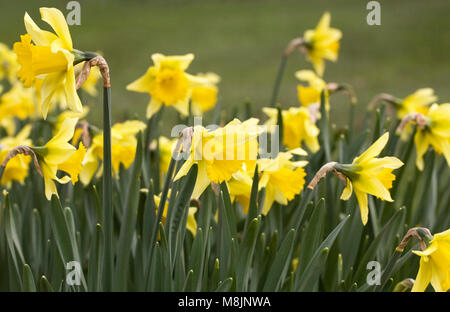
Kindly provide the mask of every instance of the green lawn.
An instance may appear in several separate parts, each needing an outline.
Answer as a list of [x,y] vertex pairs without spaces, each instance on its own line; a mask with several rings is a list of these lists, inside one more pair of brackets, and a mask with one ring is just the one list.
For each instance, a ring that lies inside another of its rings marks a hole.
[[[372,96],[381,92],[389,92],[402,97],[421,87],[433,87],[442,102],[450,101],[449,77],[450,25],[448,15],[450,4],[448,0],[423,1],[419,0],[381,1],[381,26],[367,26],[366,21],[366,1],[301,1],[229,0],[189,1],[161,0],[155,1],[81,0],[81,26],[70,26],[75,48],[82,50],[102,50],[110,65],[112,76],[113,114],[115,122],[130,117],[142,118],[148,99],[148,95],[125,91],[125,85],[143,74],[151,63],[150,54],[157,52],[168,54],[181,54],[192,52],[197,56],[189,69],[191,73],[211,71],[218,73],[222,78],[220,85],[220,102],[228,109],[242,105],[247,99],[252,102],[255,115],[262,117],[259,108],[268,105],[280,59],[280,54],[289,40],[302,34],[304,30],[315,26],[322,13],[327,10],[332,13],[332,26],[342,29],[343,35],[338,63],[327,63],[325,77],[327,81],[347,82],[353,85],[358,95],[360,113]],[[38,6],[54,6],[66,12],[65,1],[34,1],[3,1],[0,10],[0,41],[11,45],[24,32],[23,15],[26,9],[40,26]],[[280,102],[285,107],[297,104],[295,70],[311,68],[302,55],[294,54],[289,60],[280,95]],[[332,119],[339,124],[343,124],[341,110],[347,109],[345,96],[336,96],[332,102]],[[87,102],[96,107],[90,117],[95,123],[100,120],[99,110],[101,99],[92,99]],[[174,118],[174,114],[169,113],[165,118]]]

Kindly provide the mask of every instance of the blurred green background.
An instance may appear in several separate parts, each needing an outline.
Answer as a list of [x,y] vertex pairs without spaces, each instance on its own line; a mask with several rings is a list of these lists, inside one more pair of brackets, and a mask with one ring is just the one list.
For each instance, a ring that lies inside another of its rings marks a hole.
[[[381,26],[369,26],[366,22],[366,1],[234,0],[192,0],[188,1],[174,0],[139,1],[135,0],[81,0],[81,26],[70,26],[75,49],[103,52],[110,65],[112,77],[113,120],[117,122],[129,117],[143,119],[149,95],[126,91],[125,86],[144,73],[151,64],[150,55],[157,52],[169,55],[194,52],[195,58],[188,71],[193,74],[200,72],[214,71],[222,77],[220,85],[220,100],[223,108],[232,113],[234,106],[243,111],[244,101],[250,101],[255,116],[264,118],[259,108],[268,105],[283,49],[292,38],[302,35],[305,30],[314,28],[324,11],[329,11],[332,16],[331,26],[341,29],[343,33],[338,63],[327,62],[325,77],[326,81],[347,82],[354,86],[359,100],[358,112],[360,116],[368,102],[377,93],[386,92],[403,97],[422,87],[433,87],[439,97],[439,102],[450,102],[449,76],[450,62],[449,54],[450,48],[450,0],[413,0],[381,1]],[[26,10],[42,28],[46,24],[40,20],[38,8],[42,6],[55,6],[67,14],[66,5],[68,1],[2,1],[0,9],[0,41],[10,45],[24,33],[23,16]],[[302,55],[295,53],[289,58],[280,94],[279,100],[283,107],[297,105],[295,70],[312,68]],[[344,124],[347,117],[348,99],[344,94],[332,98],[332,120],[338,124]],[[101,95],[98,99],[89,99],[86,95],[85,99],[93,109],[89,119],[95,122],[100,122]],[[168,108],[165,112],[166,127],[176,121],[174,111]]]

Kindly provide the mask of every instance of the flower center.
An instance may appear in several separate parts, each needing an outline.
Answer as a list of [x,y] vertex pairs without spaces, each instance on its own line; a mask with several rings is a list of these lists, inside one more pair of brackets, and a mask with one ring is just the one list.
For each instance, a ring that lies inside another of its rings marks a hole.
[[185,99],[188,92],[189,86],[188,80],[185,76],[183,71],[179,70],[166,68],[161,70],[157,75],[154,85],[150,92],[153,97],[168,106],[176,104],[176,103]]

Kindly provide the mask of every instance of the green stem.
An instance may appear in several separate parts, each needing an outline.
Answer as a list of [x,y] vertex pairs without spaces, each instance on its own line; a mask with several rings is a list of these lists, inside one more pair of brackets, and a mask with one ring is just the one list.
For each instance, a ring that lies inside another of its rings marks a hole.
[[112,194],[112,176],[111,153],[111,92],[110,87],[104,87],[104,94],[103,117],[103,224],[105,239],[104,274],[104,281],[105,291],[110,291],[112,288],[113,266],[113,259],[114,255],[113,250],[113,217]]
[[275,107],[278,96],[281,83],[285,69],[288,55],[285,53],[283,53],[281,60],[280,66],[278,72],[273,91],[272,98],[270,103],[270,107]]
[[5,168],[4,166],[0,166],[0,180],[1,182],[2,178]]

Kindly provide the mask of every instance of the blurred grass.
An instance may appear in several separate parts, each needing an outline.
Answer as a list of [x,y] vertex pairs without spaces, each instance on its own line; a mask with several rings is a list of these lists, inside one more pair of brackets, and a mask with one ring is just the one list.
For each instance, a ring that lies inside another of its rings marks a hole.
[[[126,0],[81,0],[81,26],[70,26],[75,48],[92,51],[101,50],[110,64],[112,76],[113,121],[120,121],[126,118],[143,118],[149,95],[125,91],[125,85],[144,73],[151,63],[150,54],[157,52],[168,54],[181,54],[192,52],[197,56],[189,69],[190,73],[212,71],[218,73],[222,78],[220,85],[220,100],[229,112],[235,107],[243,106],[244,101],[249,100],[253,103],[254,116],[264,118],[259,109],[269,104],[272,88],[282,52],[289,40],[314,27],[324,11],[330,11],[332,15],[332,26],[343,30],[343,36],[338,63],[327,63],[325,77],[327,81],[347,82],[355,87],[359,100],[358,112],[362,112],[371,97],[381,92],[387,92],[403,97],[421,87],[434,87],[441,103],[450,101],[449,77],[450,23],[448,19],[450,4],[448,0],[423,1],[415,0],[381,1],[381,26],[369,26],[366,22],[366,1],[322,1],[216,0],[202,1],[160,0],[148,1]],[[24,33],[23,15],[26,10],[41,27],[44,23],[40,21],[38,10],[39,6],[54,6],[66,13],[66,1],[34,1],[2,1],[0,9],[0,40],[10,45]],[[302,55],[296,53],[289,58],[279,99],[283,107],[297,105],[295,70],[312,68]],[[347,98],[343,95],[333,99],[331,120],[339,125],[345,124],[347,112]],[[87,103],[95,107],[90,115],[91,121],[101,122],[101,98],[91,99],[85,96]],[[175,122],[175,114],[166,110],[164,119],[173,119],[165,124],[168,130]]]

